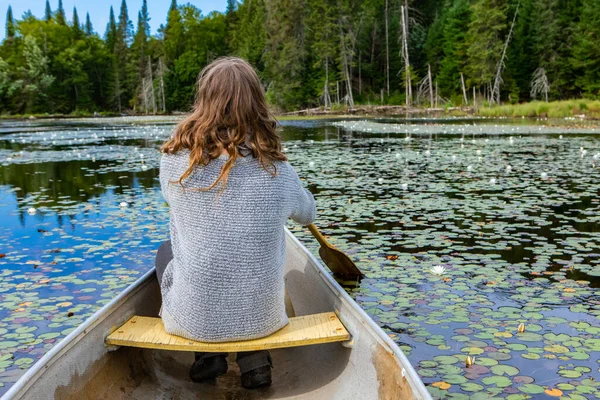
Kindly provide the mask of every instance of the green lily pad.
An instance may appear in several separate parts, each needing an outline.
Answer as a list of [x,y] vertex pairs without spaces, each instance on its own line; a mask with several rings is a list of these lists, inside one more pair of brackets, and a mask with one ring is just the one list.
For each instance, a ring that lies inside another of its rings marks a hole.
[[517,388],[523,392],[529,394],[540,394],[544,392],[545,390],[543,387],[535,384],[524,384]]

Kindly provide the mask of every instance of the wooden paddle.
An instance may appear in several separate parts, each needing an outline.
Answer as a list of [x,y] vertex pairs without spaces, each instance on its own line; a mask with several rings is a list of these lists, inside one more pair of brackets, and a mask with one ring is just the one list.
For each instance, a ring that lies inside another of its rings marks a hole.
[[360,271],[353,261],[344,253],[329,243],[313,223],[307,226],[312,234],[317,240],[321,246],[318,253],[324,262],[334,274],[334,275],[346,278],[363,278],[364,274]]

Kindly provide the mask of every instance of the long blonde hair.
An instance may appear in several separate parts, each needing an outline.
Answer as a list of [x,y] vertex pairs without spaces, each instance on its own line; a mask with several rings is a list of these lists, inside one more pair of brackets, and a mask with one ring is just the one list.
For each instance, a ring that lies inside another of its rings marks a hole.
[[191,150],[189,167],[176,182],[183,186],[183,181],[193,173],[195,167],[199,165],[206,166],[211,161],[217,158],[226,150],[229,154],[229,158],[223,166],[217,178],[209,187],[195,189],[204,191],[211,190],[221,182],[222,188],[226,186],[230,170],[240,155],[239,145],[247,145],[253,157],[257,158],[265,170],[275,175],[277,170],[273,162],[288,160],[281,150],[281,140],[276,131],[276,121],[268,110],[263,89],[258,76],[250,64],[243,59],[232,57],[224,57],[216,60],[204,68],[199,76],[197,97],[191,114],[178,124],[171,138],[162,146],[161,151],[172,155],[183,149]]

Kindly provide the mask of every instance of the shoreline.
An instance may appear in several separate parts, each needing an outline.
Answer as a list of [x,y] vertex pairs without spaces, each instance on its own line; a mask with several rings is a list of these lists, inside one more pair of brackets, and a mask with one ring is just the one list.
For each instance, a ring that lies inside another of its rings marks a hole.
[[[577,99],[551,102],[547,103],[537,101],[512,105],[508,104],[490,107],[486,106],[476,107],[471,106],[426,108],[401,105],[358,105],[353,108],[336,106],[329,108],[319,107],[283,112],[273,111],[273,115],[279,120],[311,120],[337,118],[354,119],[358,118],[413,117],[428,117],[433,119],[447,117],[467,117],[487,119],[513,119],[587,121],[600,121],[600,100]],[[89,113],[61,114],[5,115],[0,115],[0,121],[14,120],[18,121],[53,120],[90,120],[114,118],[141,118],[165,120],[180,120],[186,113],[177,111],[166,114]]]

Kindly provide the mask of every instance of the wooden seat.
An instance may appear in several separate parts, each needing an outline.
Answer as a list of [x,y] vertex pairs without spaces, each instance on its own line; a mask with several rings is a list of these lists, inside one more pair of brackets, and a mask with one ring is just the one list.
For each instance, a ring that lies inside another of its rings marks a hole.
[[323,313],[290,318],[287,326],[269,336],[263,338],[244,341],[215,343],[199,342],[166,333],[161,318],[134,316],[108,336],[104,342],[108,345],[112,345],[167,350],[203,352],[235,352],[274,349],[317,344],[346,341],[350,339],[350,335],[334,312]]

